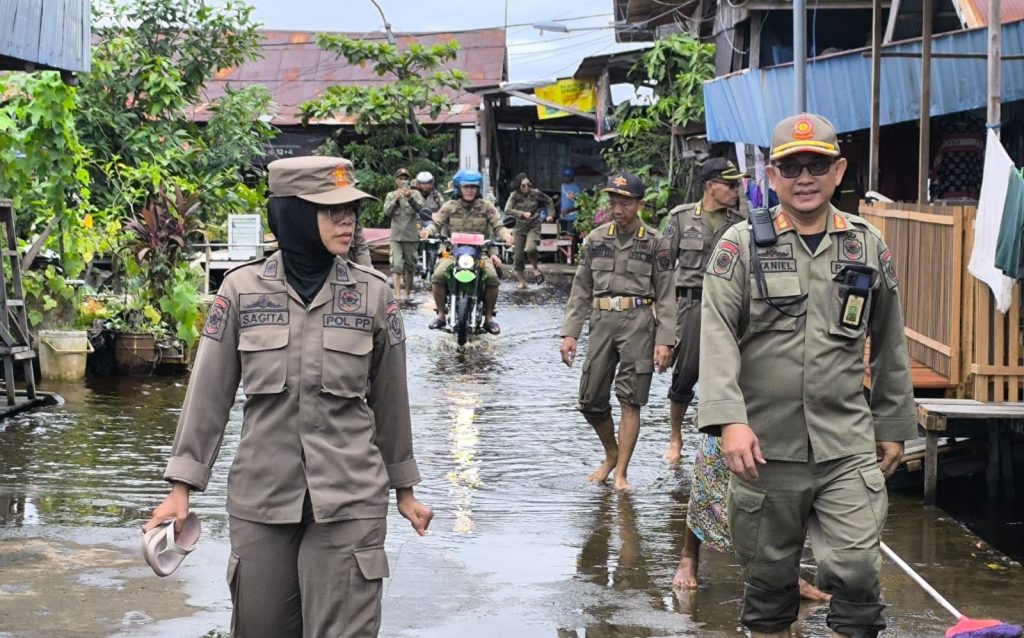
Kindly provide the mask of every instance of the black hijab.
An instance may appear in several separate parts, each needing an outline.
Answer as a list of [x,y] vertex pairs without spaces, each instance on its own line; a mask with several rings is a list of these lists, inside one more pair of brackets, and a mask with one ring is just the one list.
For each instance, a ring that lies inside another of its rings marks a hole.
[[328,251],[321,240],[317,218],[317,205],[295,197],[270,197],[268,205],[268,219],[270,228],[276,237],[283,256],[286,279],[299,295],[307,307],[319,291],[330,272],[336,257]]

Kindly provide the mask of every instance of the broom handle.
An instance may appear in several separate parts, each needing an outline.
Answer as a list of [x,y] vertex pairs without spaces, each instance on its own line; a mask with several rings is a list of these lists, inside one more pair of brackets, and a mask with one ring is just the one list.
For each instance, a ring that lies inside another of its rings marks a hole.
[[881,550],[899,567],[950,613],[958,620],[963,617],[961,613],[922,577],[902,559],[888,546],[884,542],[879,541]]

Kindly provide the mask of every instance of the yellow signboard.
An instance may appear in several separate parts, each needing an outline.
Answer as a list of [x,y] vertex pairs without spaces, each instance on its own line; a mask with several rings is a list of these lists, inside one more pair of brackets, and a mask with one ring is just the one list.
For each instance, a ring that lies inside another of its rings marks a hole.
[[[536,97],[549,102],[584,112],[594,112],[596,105],[596,87],[594,81],[567,79],[548,85],[536,88],[534,92]],[[538,105],[538,118],[542,120],[569,116],[571,113],[543,105]]]

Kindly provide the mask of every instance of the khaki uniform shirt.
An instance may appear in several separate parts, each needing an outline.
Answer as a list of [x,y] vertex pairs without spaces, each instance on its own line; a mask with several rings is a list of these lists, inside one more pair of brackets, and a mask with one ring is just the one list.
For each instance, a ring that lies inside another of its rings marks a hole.
[[386,517],[390,488],[412,487],[420,478],[413,451],[406,377],[405,334],[400,311],[382,275],[341,258],[307,309],[286,281],[281,253],[241,267],[229,272],[212,305],[202,337],[164,479],[184,482],[201,491],[206,489],[240,380],[245,396],[241,437],[228,481],[227,511],[236,518],[263,523],[297,523],[301,520],[304,495],[308,489],[317,522]]
[[502,217],[493,204],[483,198],[479,198],[469,203],[461,199],[446,202],[434,216],[433,222],[424,229],[431,235],[442,235],[451,237],[451,233],[477,233],[489,238],[496,235],[511,243],[512,237],[510,232],[502,226]]
[[652,298],[657,321],[655,345],[675,346],[676,305],[673,273],[668,241],[654,228],[641,223],[635,234],[624,241],[619,237],[614,223],[607,223],[595,229],[585,238],[560,334],[578,339],[592,309],[592,298],[623,296]]
[[[875,441],[901,441],[917,437],[915,408],[897,283],[890,253],[878,230],[860,218],[833,209],[828,214],[826,235],[812,256],[787,215],[773,209],[778,241],[774,246],[758,248],[770,298],[792,315],[807,314],[792,318],[771,307],[761,296],[750,267],[750,233],[747,225],[734,225],[725,232],[707,268],[703,294],[698,425],[701,430],[718,435],[721,425],[746,422],[755,432],[765,459],[806,462],[812,450],[817,463],[875,450]],[[832,279],[847,263],[865,265],[878,271],[859,329],[840,325],[843,285]],[[870,406],[863,395],[865,337],[871,337],[872,390]],[[807,293],[804,303],[782,305]]]
[[391,230],[390,241],[401,242],[417,242],[419,238],[418,212],[423,206],[423,197],[416,189],[410,189],[410,197],[402,197],[398,190],[391,192],[386,196],[383,209],[386,216],[391,219]]
[[704,270],[710,257],[718,242],[729,226],[746,219],[745,215],[738,211],[727,209],[723,210],[724,221],[717,230],[712,225],[709,218],[710,212],[702,211],[701,202],[679,206],[670,211],[668,221],[664,231],[664,237],[668,240],[673,262],[676,266],[676,286],[688,288],[701,288],[703,284]]
[[[535,228],[539,229],[541,223],[539,213],[542,208],[547,208],[549,213],[553,213],[553,199],[538,189],[533,188],[526,195],[517,189],[510,195],[504,208],[505,215],[512,214],[516,215],[516,223],[515,230],[522,233]],[[523,212],[531,212],[531,217],[527,219],[522,218],[517,214]]]

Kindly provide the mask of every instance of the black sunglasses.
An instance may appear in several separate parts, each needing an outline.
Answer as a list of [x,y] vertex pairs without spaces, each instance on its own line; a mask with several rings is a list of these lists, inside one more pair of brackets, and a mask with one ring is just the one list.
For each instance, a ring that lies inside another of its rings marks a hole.
[[335,224],[340,224],[344,221],[346,216],[350,214],[357,218],[359,211],[359,203],[348,203],[344,204],[327,206],[321,206],[317,209],[322,212],[326,212],[330,218],[331,222]]
[[788,161],[776,162],[772,164],[778,171],[782,177],[789,179],[795,179],[802,173],[805,168],[811,176],[819,177],[827,174],[830,170],[835,160],[831,158],[821,158],[812,160],[806,163],[802,163],[795,161]]

